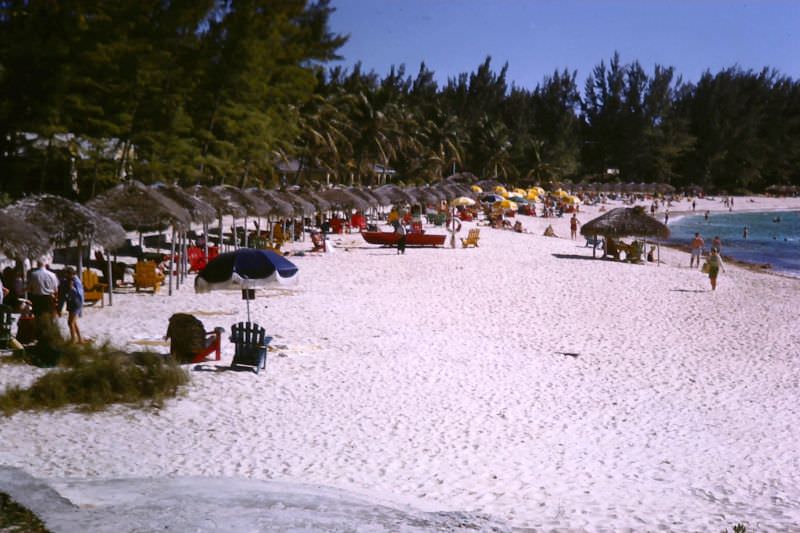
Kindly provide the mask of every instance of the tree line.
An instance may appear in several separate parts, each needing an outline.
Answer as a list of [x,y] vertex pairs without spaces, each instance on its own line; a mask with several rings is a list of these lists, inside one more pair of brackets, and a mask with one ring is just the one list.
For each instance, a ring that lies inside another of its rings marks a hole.
[[425,63],[412,75],[401,64],[384,75],[364,71],[359,63],[350,69],[330,66],[347,37],[331,32],[328,20],[333,9],[328,0],[220,0],[137,2],[11,0],[0,3],[0,192],[13,196],[31,192],[50,192],[87,198],[127,178],[190,184],[281,185],[281,164],[295,163],[289,179],[299,184],[316,180],[369,185],[396,179],[411,183],[431,182],[459,170],[523,185],[557,180],[661,182],[727,192],[760,191],[770,185],[800,185],[800,85],[773,69],[745,70],[735,66],[716,73],[706,72],[695,82],[684,82],[673,67],[657,65],[649,73],[636,61],[624,64],[618,54],[599,62],[579,89],[576,71],[557,70],[532,89],[508,84],[507,64],[495,69],[489,57],[473,71],[453,77],[440,86]]

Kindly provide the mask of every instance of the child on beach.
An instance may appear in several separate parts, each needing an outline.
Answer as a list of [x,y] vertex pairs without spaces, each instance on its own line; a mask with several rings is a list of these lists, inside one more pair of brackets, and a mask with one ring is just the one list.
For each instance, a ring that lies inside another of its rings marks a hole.
[[716,289],[717,281],[717,277],[720,269],[725,270],[721,257],[718,253],[717,249],[712,247],[707,261],[708,265],[708,274],[712,290],[712,291]]
[[58,309],[60,317],[65,302],[68,314],[68,324],[71,342],[81,344],[83,341],[77,320],[81,316],[84,299],[82,286],[73,269],[69,268],[66,271],[66,276],[63,281],[59,292],[59,304]]

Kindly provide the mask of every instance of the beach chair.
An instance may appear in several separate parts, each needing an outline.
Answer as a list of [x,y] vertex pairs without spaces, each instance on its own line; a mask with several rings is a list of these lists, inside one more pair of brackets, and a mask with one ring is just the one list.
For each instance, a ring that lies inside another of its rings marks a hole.
[[164,338],[170,340],[170,353],[179,363],[200,363],[206,360],[209,355],[215,353],[215,360],[221,360],[221,340],[224,328],[218,327],[211,331],[206,331],[201,321],[192,315],[184,313],[175,313],[170,318],[167,332]]
[[462,247],[467,248],[470,246],[478,247],[478,245],[480,234],[480,230],[481,229],[477,228],[470,229],[466,238],[461,238]]
[[154,294],[157,293],[164,279],[164,274],[158,271],[156,263],[152,261],[141,261],[136,263],[133,279],[137,293],[142,289],[152,289]]
[[257,375],[259,370],[266,367],[267,350],[272,337],[266,336],[264,328],[255,323],[247,322],[238,323],[233,326],[229,340],[235,345],[235,351],[233,360],[231,364],[231,369],[237,369],[240,367],[251,367]]
[[108,288],[108,284],[100,282],[99,278],[96,273],[88,269],[84,269],[82,273],[81,279],[84,289],[84,303],[93,304],[99,301],[102,308],[104,305],[104,293]]
[[586,242],[585,247],[590,247],[590,246],[594,248],[603,246],[603,239],[597,236],[587,236],[586,238]]

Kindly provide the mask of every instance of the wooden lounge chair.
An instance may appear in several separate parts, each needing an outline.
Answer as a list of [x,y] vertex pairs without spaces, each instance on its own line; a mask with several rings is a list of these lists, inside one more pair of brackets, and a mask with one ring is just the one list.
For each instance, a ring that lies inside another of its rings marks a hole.
[[478,245],[480,234],[480,228],[474,228],[469,230],[467,237],[461,239],[462,247],[467,248],[470,246],[478,247]]
[[229,340],[235,345],[235,353],[231,366],[232,370],[241,367],[251,367],[257,375],[259,370],[266,367],[267,349],[272,337],[265,336],[265,332],[264,328],[255,323],[247,322],[234,324]]
[[108,284],[104,283],[101,283],[96,273],[89,269],[84,269],[81,276],[84,289],[84,303],[93,304],[99,301],[102,308],[104,305],[104,293],[108,288]]
[[170,354],[180,363],[202,363],[210,354],[215,353],[215,360],[221,360],[221,340],[224,328],[218,327],[211,331],[206,331],[201,321],[192,315],[184,313],[175,313],[170,317],[169,324],[165,339],[170,339]]
[[152,261],[141,261],[136,263],[133,279],[137,293],[142,289],[152,289],[154,294],[157,293],[164,279],[164,274],[158,271],[156,263]]

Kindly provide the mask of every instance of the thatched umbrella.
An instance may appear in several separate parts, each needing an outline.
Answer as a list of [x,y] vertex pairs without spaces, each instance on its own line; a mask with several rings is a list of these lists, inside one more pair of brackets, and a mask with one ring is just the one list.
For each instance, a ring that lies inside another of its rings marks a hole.
[[[203,227],[203,234],[206,235],[208,228],[208,223],[213,222],[216,218],[216,209],[206,202],[197,197],[190,194],[176,185],[170,185],[159,183],[152,186],[156,191],[172,200],[182,207],[187,210],[193,223],[201,223]],[[186,232],[182,232],[181,238],[180,257],[181,255],[179,283],[187,275],[188,266],[186,260],[188,249]],[[208,240],[204,238],[204,251],[205,257],[208,257]]]
[[386,184],[375,189],[376,193],[390,200],[390,204],[412,204],[417,203],[418,199],[411,193],[407,190],[404,190],[398,186],[393,184]]
[[0,251],[9,258],[20,259],[38,257],[48,252],[51,247],[47,232],[35,225],[31,224],[16,216],[0,210],[0,226],[2,230],[0,234]]
[[274,243],[274,223],[271,218],[272,215],[287,218],[293,218],[296,211],[300,211],[284,193],[274,190],[269,190],[254,188],[248,188],[245,192],[249,195],[257,198],[267,206],[269,210],[266,216],[269,227],[269,240]]
[[153,189],[135,180],[128,181],[102,193],[89,201],[87,205],[98,212],[120,223],[125,229],[139,232],[141,245],[142,232],[149,231],[162,231],[172,226],[172,247],[169,264],[169,295],[172,295],[172,285],[173,263],[175,251],[176,228],[186,228],[190,225],[191,217],[188,211],[172,200]]
[[64,246],[77,242],[79,247],[90,242],[95,242],[106,248],[115,248],[125,242],[125,231],[119,223],[85,206],[62,197],[47,194],[26,197],[5,208],[7,214],[47,230],[51,244]]
[[[83,269],[83,247],[94,242],[106,249],[116,248],[125,242],[125,231],[119,223],[85,206],[62,197],[48,194],[44,194],[24,198],[7,207],[6,212],[10,215],[47,230],[50,241],[53,245],[67,246],[74,242],[77,246],[78,256],[78,273],[81,274]],[[110,258],[107,253],[108,258],[107,271],[109,282],[109,305],[114,305],[111,290],[113,286]]]
[[[272,210],[271,206],[258,197],[248,193],[238,188],[228,185],[221,185],[212,187],[211,191],[217,194],[222,198],[229,202],[241,206],[244,210],[244,246],[248,247],[248,236],[247,232],[248,220],[248,216],[259,218],[269,215]],[[235,218],[232,230],[234,237],[234,247],[238,242]]]
[[311,202],[316,207],[318,211],[326,211],[331,209],[331,203],[324,198],[318,193],[313,191],[300,191],[296,194],[301,197]]
[[670,232],[668,227],[646,213],[642,205],[631,208],[622,207],[613,209],[594,219],[582,225],[580,232],[584,237],[593,237],[602,236],[606,238],[619,238],[627,236],[645,237],[651,237],[659,239],[665,239],[669,237]]
[[332,205],[343,209],[348,208],[354,208],[364,210],[369,207],[366,201],[350,192],[343,189],[334,188],[323,191],[319,193],[323,198],[329,201]]
[[199,184],[187,188],[186,191],[190,194],[197,197],[215,208],[219,224],[218,235],[218,243],[220,251],[222,251],[223,243],[223,217],[229,215],[235,218],[240,217],[244,217],[246,213],[246,209],[237,202],[233,202],[222,196],[208,187]]

